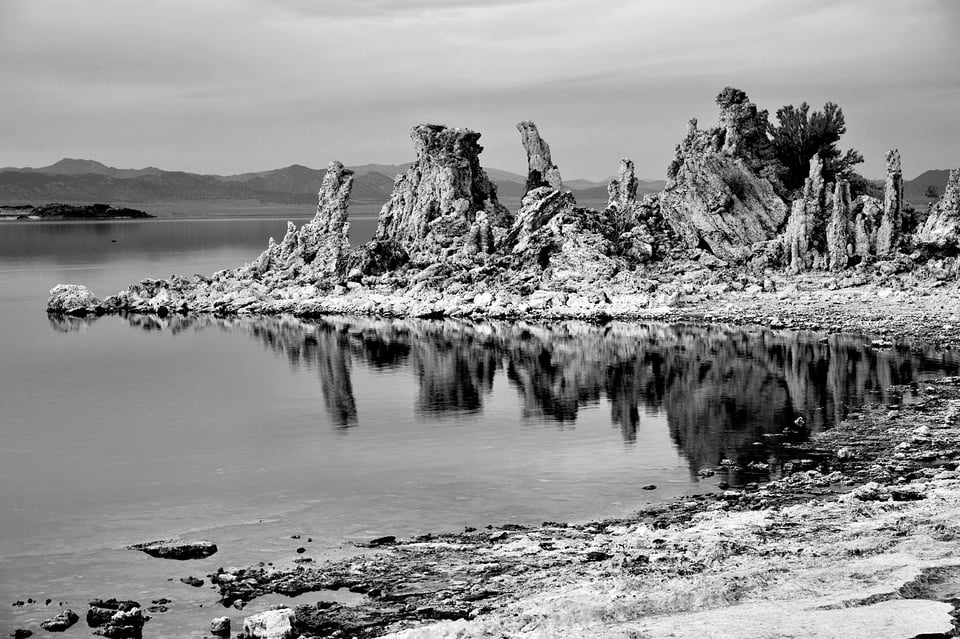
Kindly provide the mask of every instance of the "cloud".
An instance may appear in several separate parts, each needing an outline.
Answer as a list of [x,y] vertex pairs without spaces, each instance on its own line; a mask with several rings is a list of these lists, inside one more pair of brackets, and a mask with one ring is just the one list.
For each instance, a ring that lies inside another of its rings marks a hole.
[[571,0],[354,0],[350,2],[309,2],[305,0],[155,0],[94,0],[90,2],[5,0],[0,7],[0,115],[18,125],[0,150],[0,164],[47,164],[63,155],[93,156],[115,165],[157,165],[210,172],[238,171],[301,162],[318,166],[332,157],[358,162],[409,160],[408,127],[425,119],[472,126],[484,133],[486,163],[520,169],[523,159],[512,123],[525,118],[538,120],[566,176],[602,177],[621,154],[631,154],[644,175],[661,176],[689,116],[707,125],[716,119],[713,97],[724,85],[740,86],[771,113],[785,103],[838,101],[845,109],[852,145],[859,145],[877,171],[884,144],[895,144],[937,167],[960,163],[945,147],[956,147],[958,98],[960,55],[955,44],[960,28],[956,3],[933,0],[904,3],[891,0],[702,2],[693,0],[584,2]]

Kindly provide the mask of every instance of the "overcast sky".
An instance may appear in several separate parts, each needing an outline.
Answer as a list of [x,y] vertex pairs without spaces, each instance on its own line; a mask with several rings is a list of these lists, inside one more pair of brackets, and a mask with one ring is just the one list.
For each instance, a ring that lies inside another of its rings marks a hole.
[[842,145],[860,149],[867,159],[862,173],[881,176],[885,149],[899,147],[908,179],[929,168],[960,167],[960,0],[736,0],[542,0],[68,0],[0,0],[0,166],[43,166],[65,157],[92,158],[120,168],[156,167],[210,173],[230,173],[268,169],[298,163],[320,168],[333,158],[348,164],[401,163],[413,159],[409,127],[424,121],[480,130],[484,165],[521,172],[526,168],[516,121],[534,119],[564,177],[599,179],[614,173],[620,156],[633,157],[640,177],[661,178],[690,117],[698,117],[702,127],[716,124],[715,95],[727,84],[741,88],[772,115],[783,104],[836,102],[843,108],[849,128]]

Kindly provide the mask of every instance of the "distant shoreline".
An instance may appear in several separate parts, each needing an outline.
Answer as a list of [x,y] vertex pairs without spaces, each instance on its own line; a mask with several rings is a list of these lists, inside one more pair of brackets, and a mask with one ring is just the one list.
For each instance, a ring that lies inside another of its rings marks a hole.
[[51,220],[79,220],[152,219],[156,217],[142,210],[99,203],[82,205],[52,203],[38,206],[26,205],[8,205],[0,206],[0,217],[9,219],[46,221]]

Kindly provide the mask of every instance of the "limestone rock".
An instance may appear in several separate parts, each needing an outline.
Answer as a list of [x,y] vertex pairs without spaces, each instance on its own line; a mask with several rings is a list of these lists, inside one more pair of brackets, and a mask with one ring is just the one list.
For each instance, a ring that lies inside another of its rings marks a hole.
[[211,634],[222,637],[229,637],[231,625],[231,621],[229,617],[218,617],[211,620],[210,629]]
[[295,612],[287,608],[275,610],[270,610],[245,618],[243,622],[243,632],[246,639],[292,639],[297,634],[293,628],[293,623],[296,617]]
[[829,269],[840,270],[847,267],[849,258],[848,253],[851,202],[849,181],[841,180],[836,184],[833,196],[830,221],[826,231],[828,262]]
[[72,284],[60,284],[50,290],[47,305],[47,312],[53,314],[84,315],[98,311],[98,307],[102,307],[102,301],[98,298],[85,286]]
[[87,625],[93,629],[93,634],[115,639],[139,639],[142,635],[142,630],[145,620],[139,603],[135,601],[122,601],[114,599],[91,601],[86,617]]
[[510,248],[514,271],[541,273],[557,285],[577,288],[585,283],[601,281],[613,275],[619,269],[616,261],[609,256],[614,252],[609,237],[611,229],[604,225],[605,217],[597,211],[577,208],[572,192],[541,187],[531,191],[524,197],[514,225],[504,241]]
[[720,108],[719,127],[722,133],[722,151],[731,156],[743,159],[752,171],[762,174],[773,156],[772,146],[767,135],[768,123],[768,112],[757,108],[743,91],[732,87],[726,87],[715,99]]
[[825,242],[825,226],[826,216],[825,187],[822,173],[824,164],[818,154],[811,158],[809,172],[801,196],[794,200],[784,237],[784,249],[790,271],[795,273],[812,269],[821,269],[826,267],[827,253]]
[[399,244],[416,264],[434,263],[461,249],[464,239],[475,222],[479,212],[484,212],[492,229],[505,229],[511,222],[511,213],[497,200],[496,187],[479,164],[479,155],[483,148],[476,142],[481,134],[465,129],[426,124],[413,127],[411,134],[417,153],[417,159],[405,174],[398,176],[390,199],[381,210],[374,240],[381,242],[391,241]]
[[903,195],[903,179],[899,151],[895,149],[887,152],[886,157],[886,176],[884,189],[883,212],[880,227],[877,234],[876,253],[880,256],[888,256],[895,253],[901,242]]
[[875,198],[865,195],[860,195],[852,205],[853,227],[853,254],[863,257],[876,254],[877,234],[879,230],[882,216],[882,203]]
[[521,121],[516,125],[522,136],[522,143],[526,152],[528,164],[528,173],[525,190],[525,194],[536,188],[547,186],[556,189],[563,189],[562,182],[558,167],[553,163],[549,146],[540,136],[536,125],[531,121]]
[[931,206],[929,214],[923,226],[917,234],[916,243],[937,249],[950,248],[960,248],[960,168],[951,170],[943,195],[940,200]]
[[181,560],[200,559],[208,557],[219,551],[217,545],[207,540],[161,540],[132,545],[128,549],[139,550],[153,557],[159,558]]
[[764,159],[769,153],[769,142],[759,131],[761,120],[766,123],[766,112],[756,110],[743,93],[728,89],[721,93],[717,100],[721,107],[720,127],[704,131],[698,130],[696,120],[691,120],[687,135],[677,148],[676,155],[668,170],[668,181],[660,197],[661,212],[676,233],[692,248],[706,248],[720,257],[737,258],[742,252],[742,248],[774,238],[782,229],[787,217],[787,206],[777,193],[774,177],[761,175],[757,172],[764,165]]
[[314,218],[299,229],[289,221],[287,231],[279,245],[271,238],[268,248],[253,262],[239,272],[240,276],[251,273],[263,278],[268,272],[285,273],[296,272],[302,281],[317,281],[343,271],[350,249],[347,213],[353,182],[353,172],[344,168],[340,162],[335,161],[330,163],[324,176],[318,196],[318,207]]
[[611,180],[608,186],[608,202],[605,212],[614,228],[613,234],[618,253],[635,262],[644,263],[665,252],[669,248],[676,244],[676,236],[661,214],[659,197],[649,193],[639,200],[637,198],[638,181],[636,177],[633,160],[622,158],[617,177]]
[[608,186],[608,198],[607,209],[622,212],[631,210],[636,204],[637,200],[636,196],[639,182],[635,174],[634,162],[628,158],[621,158],[617,178],[611,180]]
[[65,609],[55,616],[45,621],[40,624],[41,628],[49,632],[64,632],[79,621],[79,615],[70,609]]

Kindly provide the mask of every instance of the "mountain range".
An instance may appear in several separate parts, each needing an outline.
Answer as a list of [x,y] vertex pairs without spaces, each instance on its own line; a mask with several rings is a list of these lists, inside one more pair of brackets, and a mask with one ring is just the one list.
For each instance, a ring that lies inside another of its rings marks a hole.
[[[51,165],[37,168],[0,167],[0,204],[60,202],[134,202],[138,203],[195,200],[258,200],[264,203],[310,204],[314,202],[325,171],[296,164],[278,169],[224,176],[162,170],[158,168],[124,169],[111,167],[94,160],[65,158]],[[380,204],[390,198],[396,176],[409,168],[409,164],[369,164],[351,167],[356,176],[351,199],[360,204]],[[924,194],[931,185],[942,194],[948,178],[948,170],[927,170],[915,178],[904,182],[906,198],[916,204],[929,200]],[[607,199],[607,183],[573,178],[564,182],[581,203],[596,206]],[[498,186],[498,193],[502,199],[519,199],[524,194],[525,176],[494,168],[486,168],[487,173]],[[641,180],[638,188],[639,194],[660,192],[664,186],[664,180]]]
[[[139,169],[121,169],[108,166],[94,160],[65,158],[51,165],[38,168],[0,167],[0,203],[41,202],[147,202],[232,199],[239,200],[259,200],[264,203],[313,203],[325,171],[296,164],[279,169],[223,176],[161,170],[155,167]],[[372,204],[385,202],[392,192],[395,176],[406,171],[410,165],[367,164],[351,167],[356,176],[351,199],[358,203]],[[497,183],[499,196],[509,199],[523,197],[526,176],[497,169],[485,169],[491,179]],[[607,183],[574,178],[564,183],[583,202],[605,201],[607,197]],[[640,181],[639,193],[659,192],[666,182],[660,180]]]

